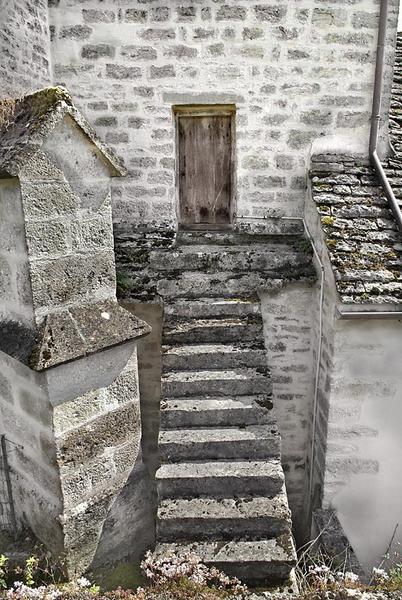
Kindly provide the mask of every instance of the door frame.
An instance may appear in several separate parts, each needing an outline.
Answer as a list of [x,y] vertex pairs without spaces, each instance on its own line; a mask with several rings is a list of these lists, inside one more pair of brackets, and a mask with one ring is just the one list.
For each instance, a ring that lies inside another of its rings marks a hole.
[[[179,229],[202,230],[209,230],[232,229],[234,224],[236,200],[236,150],[235,146],[236,134],[236,105],[232,104],[190,104],[186,105],[173,105],[172,109],[174,121],[175,133],[175,209],[176,217]],[[179,119],[182,117],[205,117],[207,116],[229,116],[231,119],[231,134],[230,141],[231,145],[230,162],[230,206],[230,220],[228,224],[181,224],[180,205],[179,158]]]

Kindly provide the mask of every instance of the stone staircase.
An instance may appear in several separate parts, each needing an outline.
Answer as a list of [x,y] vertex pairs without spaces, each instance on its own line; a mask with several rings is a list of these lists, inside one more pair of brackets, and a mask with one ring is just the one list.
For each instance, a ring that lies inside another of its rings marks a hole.
[[249,237],[231,233],[188,233],[180,235],[179,244],[164,260],[158,252],[150,259],[160,274],[158,288],[165,301],[161,419],[159,442],[161,465],[156,475],[159,499],[157,522],[157,552],[163,554],[192,550],[205,561],[252,585],[270,585],[288,578],[295,564],[295,552],[291,530],[291,521],[280,458],[280,437],[272,405],[270,376],[266,362],[261,311],[256,291],[258,287],[277,285],[281,275],[303,271],[312,273],[310,255],[300,255],[299,247],[259,236],[251,245]]

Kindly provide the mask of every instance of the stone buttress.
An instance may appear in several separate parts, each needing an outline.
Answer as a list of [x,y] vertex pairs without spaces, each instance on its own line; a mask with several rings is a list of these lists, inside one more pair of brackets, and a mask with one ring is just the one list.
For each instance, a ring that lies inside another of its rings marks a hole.
[[[111,152],[99,142],[88,124],[73,106],[67,93],[59,88],[49,88],[21,99],[3,101],[0,105],[2,129],[0,153],[0,254],[1,276],[0,349],[0,395],[1,433],[6,435],[11,473],[14,509],[18,527],[27,526],[57,556],[64,557],[69,576],[81,574],[90,566],[96,553],[104,525],[113,510],[112,506],[133,470],[140,462],[140,419],[136,348],[136,339],[148,333],[151,328],[117,305],[115,293],[115,274],[110,195],[110,177],[124,174],[124,170]],[[129,544],[135,532],[128,530]],[[116,556],[120,549],[113,547]]]

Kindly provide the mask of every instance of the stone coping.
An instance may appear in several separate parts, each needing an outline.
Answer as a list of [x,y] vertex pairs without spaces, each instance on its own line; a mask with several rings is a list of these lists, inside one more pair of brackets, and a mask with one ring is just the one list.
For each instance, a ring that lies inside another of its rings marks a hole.
[[45,316],[40,324],[36,333],[30,329],[15,322],[8,321],[0,325],[0,349],[36,371],[42,371],[54,366],[80,358],[128,341],[140,338],[150,333],[151,329],[149,325],[118,305],[116,301],[107,300],[99,302],[72,307]]
[[149,333],[152,329],[149,325],[118,305],[116,301],[110,300],[70,308],[64,311],[47,315],[40,326],[39,331],[39,339],[30,356],[29,365],[32,369],[40,371],[99,351],[124,342],[142,337]]
[[17,176],[24,165],[40,148],[46,138],[65,115],[69,114],[81,129],[102,154],[107,161],[111,169],[111,176],[121,176],[127,173],[120,160],[98,137],[96,133],[87,121],[74,105],[68,92],[63,87],[48,87],[20,98],[0,100],[0,177],[12,177]]

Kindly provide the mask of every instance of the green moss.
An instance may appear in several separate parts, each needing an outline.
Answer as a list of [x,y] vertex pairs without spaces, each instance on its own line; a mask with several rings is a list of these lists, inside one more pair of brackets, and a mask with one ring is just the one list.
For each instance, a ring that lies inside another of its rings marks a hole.
[[323,216],[325,217],[321,217],[321,223],[324,225],[330,226],[334,224],[335,220],[334,217],[328,216]]
[[319,191],[317,192],[324,191],[329,191],[331,190],[331,186],[329,184],[325,183],[321,183],[315,182],[314,185],[314,191]]
[[119,296],[123,296],[127,291],[131,289],[131,280],[128,276],[123,273],[117,271],[116,276],[116,287],[117,295]]
[[5,131],[15,124],[19,129],[25,132],[28,128],[33,131],[40,127],[41,123],[45,120],[47,114],[53,110],[62,102],[72,106],[72,100],[70,95],[64,88],[56,86],[57,87],[48,87],[28,95],[15,99],[7,99],[0,101],[0,129]]
[[301,238],[297,243],[296,245],[298,250],[303,253],[306,254],[311,254],[312,252],[312,247],[310,241],[306,238]]
[[14,118],[16,106],[16,99],[9,99],[7,98],[0,101],[0,129],[5,131],[13,120]]
[[63,88],[58,86],[46,88],[24,97],[21,101],[28,103],[37,114],[38,116],[46,114],[50,108],[63,101],[72,106],[72,100],[70,94]]
[[140,567],[138,563],[126,563],[120,563],[109,569],[105,568],[93,573],[93,577],[97,584],[104,590],[110,591],[120,587],[124,589],[131,589],[135,590],[138,586],[143,586],[145,583],[144,577],[142,576]]

